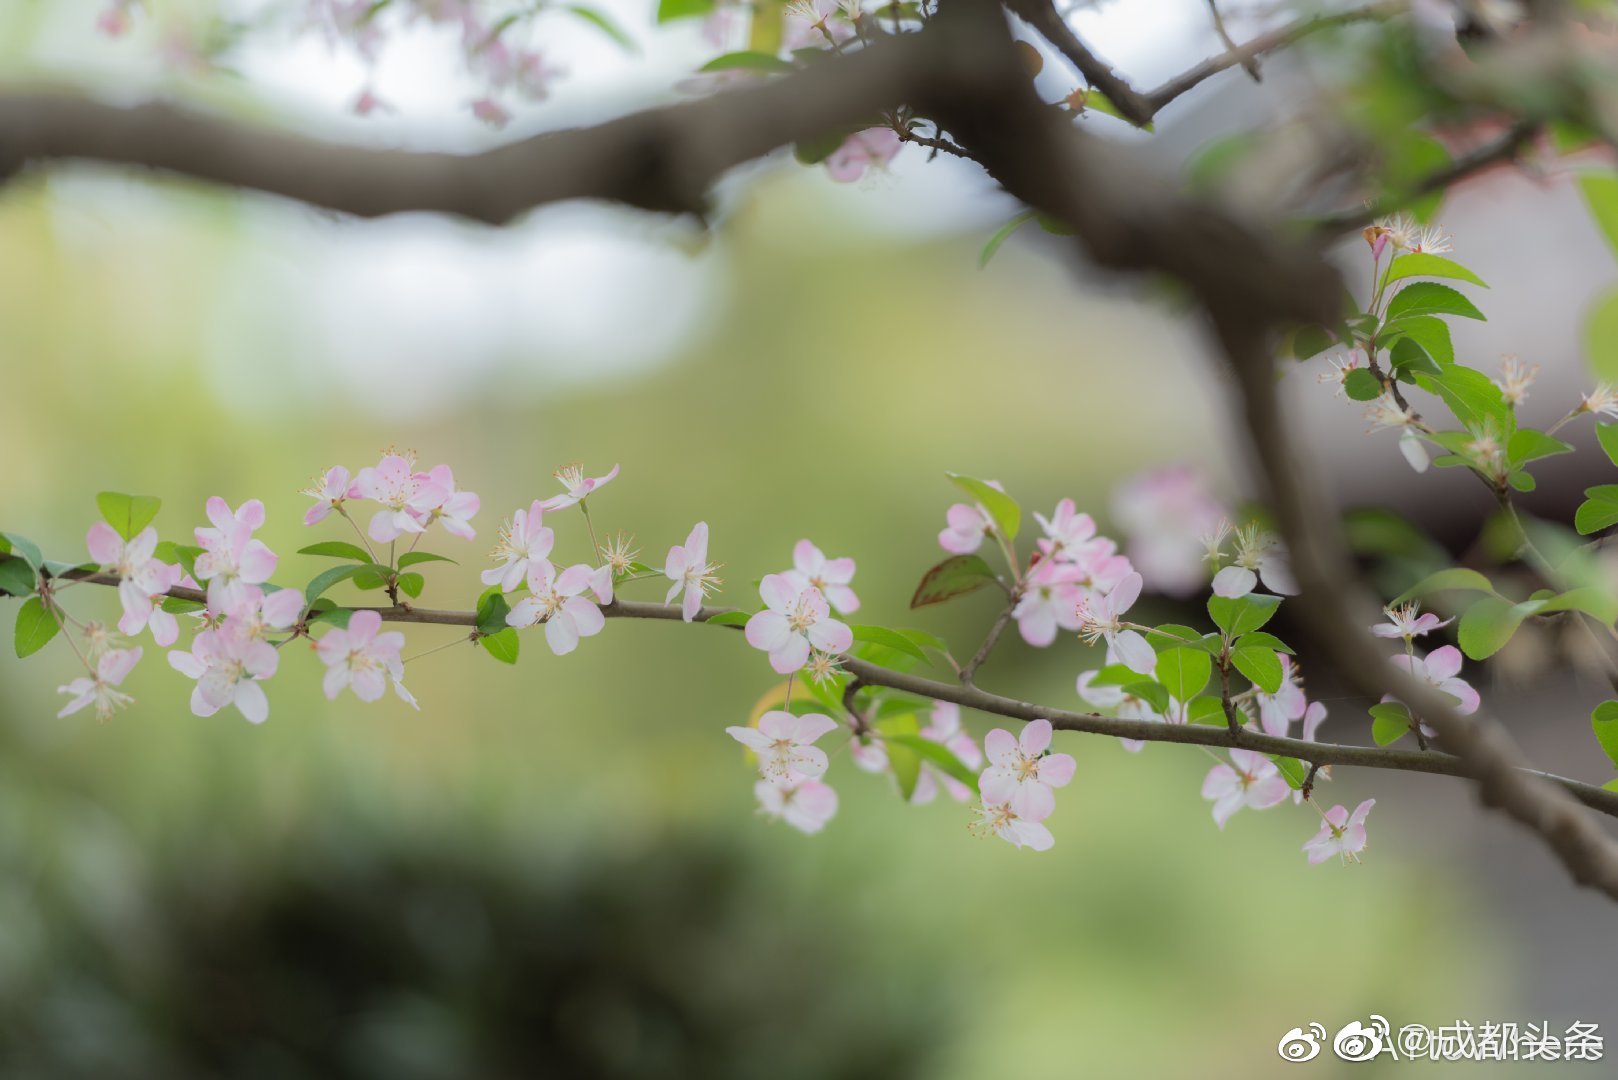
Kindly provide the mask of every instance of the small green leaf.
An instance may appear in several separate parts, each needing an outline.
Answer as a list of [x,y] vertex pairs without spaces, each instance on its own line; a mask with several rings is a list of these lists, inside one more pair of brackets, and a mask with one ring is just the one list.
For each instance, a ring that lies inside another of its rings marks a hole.
[[1588,365],[1597,379],[1604,381],[1618,381],[1618,287],[1611,287],[1590,308],[1585,320],[1584,341]]
[[1155,674],[1157,680],[1176,701],[1187,702],[1206,687],[1211,677],[1212,659],[1208,653],[1200,648],[1171,648],[1159,654]]
[[710,72],[726,70],[748,70],[774,74],[787,74],[797,71],[795,65],[770,53],[754,51],[739,51],[725,54],[714,58],[701,66],[699,72]]
[[1008,495],[984,481],[959,474],[946,473],[947,477],[959,488],[976,501],[987,511],[1001,535],[1008,541],[1014,541],[1020,529],[1021,510],[1019,504]]
[[506,617],[511,609],[499,585],[495,585],[485,591],[480,597],[476,607],[476,629],[480,634],[492,636],[507,628]]
[[890,749],[895,746],[905,747],[922,759],[933,764],[953,778],[975,789],[978,781],[978,774],[967,766],[944,745],[918,735],[894,733],[884,736],[884,742]]
[[1514,412],[1502,395],[1499,387],[1482,372],[1456,364],[1445,367],[1441,375],[1417,374],[1416,382],[1423,390],[1440,395],[1459,421],[1466,427],[1476,432],[1492,429],[1496,435],[1509,439],[1516,425]]
[[1524,428],[1516,431],[1511,437],[1507,446],[1508,460],[1513,467],[1542,458],[1572,452],[1574,448],[1570,444],[1533,429]]
[[1601,447],[1613,464],[1618,465],[1618,423],[1598,422],[1596,426],[1598,439]]
[[1199,649],[1212,653],[1219,651],[1222,646],[1220,636],[1211,634],[1206,635],[1188,626],[1176,624],[1164,624],[1148,630],[1146,636],[1149,644],[1159,653],[1176,648],[1187,647]]
[[1442,373],[1442,366],[1413,338],[1406,336],[1398,336],[1389,349],[1389,361],[1397,377],[1407,382],[1413,381],[1416,373],[1438,375]]
[[1580,534],[1585,535],[1607,528],[1618,522],[1618,485],[1608,484],[1585,489],[1586,501],[1577,508],[1573,525]]
[[1220,699],[1210,696],[1194,698],[1187,707],[1187,723],[1204,724],[1223,727],[1229,726]]
[[1454,363],[1455,357],[1450,327],[1442,319],[1431,315],[1410,315],[1396,321],[1391,321],[1382,328],[1379,340],[1396,343],[1395,338],[1412,340],[1440,367]]
[[1413,277],[1442,278],[1463,281],[1486,288],[1486,283],[1473,272],[1460,264],[1440,256],[1426,253],[1408,253],[1394,258],[1384,279],[1389,282]]
[[1238,636],[1261,629],[1273,616],[1281,601],[1281,597],[1259,594],[1251,594],[1240,598],[1210,597],[1207,607],[1209,614],[1216,626],[1232,637]]
[[1369,711],[1373,721],[1372,735],[1375,742],[1380,746],[1390,745],[1411,732],[1412,724],[1411,716],[1406,706],[1401,703],[1387,702],[1371,706]]
[[197,601],[176,597],[166,597],[162,600],[161,609],[172,614],[181,614],[204,610],[206,605]]
[[931,662],[925,651],[904,635],[880,626],[862,625],[851,625],[850,629],[855,641],[883,646],[913,657],[923,662]]
[[413,598],[419,598],[424,587],[424,576],[418,573],[405,573],[398,576],[397,583],[398,589]]
[[1262,648],[1293,655],[1294,650],[1278,638],[1270,634],[1262,632],[1244,634],[1233,642],[1233,648]]
[[569,4],[563,9],[572,13],[595,27],[629,53],[634,54],[639,51],[636,41],[612,19],[596,8],[580,4]]
[[1232,650],[1231,660],[1240,672],[1267,694],[1276,694],[1280,689],[1283,677],[1283,670],[1276,653],[1272,650],[1260,647],[1244,647]]
[[0,539],[6,543],[6,551],[17,555],[25,561],[31,569],[37,572],[43,567],[45,560],[39,547],[33,542],[20,534],[8,532],[0,532]]
[[902,743],[889,742],[895,736],[906,736],[919,737],[919,724],[915,713],[908,712],[879,718],[874,726],[883,737],[892,771],[898,783],[902,798],[907,802],[911,799],[918,781],[922,758],[917,751]]
[[173,564],[177,562],[188,576],[195,577],[195,559],[203,553],[202,547],[191,545],[180,545],[170,541],[160,541],[154,552],[154,557],[160,561]]
[[980,253],[978,262],[979,270],[985,269],[1006,240],[1022,226],[1034,218],[1036,211],[1028,210],[1015,216],[997,230],[986,243]]
[[1455,315],[1485,322],[1485,317],[1468,298],[1453,288],[1433,282],[1417,282],[1404,287],[1388,302],[1385,320],[1390,323],[1401,318],[1416,315]]
[[1487,577],[1477,571],[1466,568],[1456,567],[1436,572],[1423,579],[1390,602],[1390,607],[1397,607],[1417,598],[1436,592],[1450,590],[1460,590],[1493,593],[1494,589]]
[[1537,483],[1532,475],[1524,471],[1519,470],[1509,474],[1506,481],[1510,487],[1520,492],[1530,492],[1536,489]]
[[928,570],[919,583],[910,603],[912,609],[944,602],[975,591],[998,580],[987,562],[978,555],[968,554],[948,558]]
[[161,506],[161,500],[150,496],[133,496],[112,492],[103,492],[96,495],[97,505],[104,519],[127,541],[142,531],[155,517]]
[[410,566],[422,563],[442,561],[456,565],[456,561],[448,557],[433,553],[422,551],[415,551],[402,554],[398,560],[398,568],[402,570]]
[[1526,617],[1538,610],[1539,602],[1515,604],[1497,596],[1485,596],[1469,607],[1461,617],[1457,630],[1457,639],[1462,650],[1469,658],[1480,660],[1492,655],[1506,644]]
[[656,22],[663,23],[678,19],[707,16],[714,10],[715,0],[659,0],[656,13]]
[[732,626],[745,626],[754,613],[739,611],[721,613],[710,617],[705,620],[709,625]]
[[311,603],[326,591],[340,582],[349,579],[371,567],[364,565],[350,564],[331,568],[319,574],[309,582],[304,591],[306,602]]
[[368,564],[373,562],[369,553],[356,545],[341,541],[324,541],[299,549],[298,553],[347,559]]
[[1591,719],[1594,732],[1601,746],[1615,766],[1618,766],[1618,701],[1608,700],[1598,705],[1593,712]]
[[520,645],[519,636],[514,628],[507,627],[497,632],[481,636],[478,641],[488,653],[496,659],[507,664],[516,664]]
[[1170,695],[1168,689],[1158,682],[1136,676],[1138,681],[1126,684],[1122,688],[1127,695],[1141,699],[1151,705],[1154,710],[1160,713],[1166,712],[1170,706]]
[[0,593],[13,596],[26,596],[32,594],[37,588],[37,575],[22,558],[7,558],[0,561]]
[[1383,384],[1369,369],[1357,368],[1348,373],[1343,384],[1345,392],[1350,399],[1358,401],[1373,401],[1383,394]]
[[59,632],[60,626],[56,619],[44,606],[40,598],[36,596],[27,599],[19,610],[14,629],[14,644],[17,657],[24,658],[40,650]]
[[1308,771],[1298,759],[1289,756],[1273,755],[1265,755],[1277,766],[1278,770],[1286,781],[1291,789],[1296,790],[1301,789],[1307,777]]

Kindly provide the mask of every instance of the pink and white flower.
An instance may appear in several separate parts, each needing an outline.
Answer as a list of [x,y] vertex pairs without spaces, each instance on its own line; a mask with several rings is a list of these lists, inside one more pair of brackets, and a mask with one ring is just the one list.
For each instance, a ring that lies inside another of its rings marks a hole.
[[182,674],[198,681],[189,702],[192,712],[199,716],[210,716],[226,706],[234,705],[252,723],[262,723],[268,716],[268,701],[260,682],[274,674],[278,664],[278,652],[268,642],[223,630],[205,630],[195,636],[190,653],[177,650],[167,653],[169,664]]
[[1434,650],[1424,658],[1401,654],[1390,657],[1390,661],[1412,676],[1456,700],[1456,711],[1461,715],[1472,715],[1480,706],[1480,696],[1470,684],[1458,676],[1463,664],[1462,654],[1455,646],[1447,645]]
[[550,566],[548,559],[554,545],[554,530],[542,525],[542,503],[535,499],[527,511],[518,508],[509,523],[501,528],[496,545],[490,557],[505,560],[501,566],[482,571],[480,578],[485,585],[499,584],[504,592],[510,592],[519,586],[529,574],[532,567],[537,565]]
[[1375,799],[1368,799],[1359,804],[1351,815],[1343,805],[1335,805],[1326,813],[1319,832],[1303,846],[1310,864],[1318,864],[1338,854],[1344,862],[1359,861],[1358,855],[1368,844],[1365,822],[1369,812],[1375,803]]
[[596,478],[585,478],[581,464],[573,463],[558,469],[554,475],[563,485],[566,491],[547,500],[541,504],[546,512],[564,509],[582,502],[587,496],[613,480],[619,474],[619,465],[615,464],[607,474]]
[[256,586],[244,586],[235,607],[224,613],[228,629],[245,637],[259,639],[265,638],[270,632],[288,630],[296,624],[304,609],[304,595],[295,589],[264,590]]
[[576,564],[557,574],[549,562],[532,562],[528,572],[528,583],[531,595],[520,601],[506,616],[507,624],[520,629],[544,621],[546,642],[556,656],[573,652],[581,638],[595,635],[604,628],[605,619],[597,604],[582,594],[589,591],[599,594],[604,570],[610,597],[610,567],[594,568],[586,564]]
[[143,655],[140,648],[128,649],[114,649],[104,652],[96,663],[94,676],[81,676],[58,688],[58,692],[73,696],[57,715],[61,719],[94,703],[98,719],[105,722],[118,710],[132,703],[133,697],[117,689]]
[[978,818],[968,827],[978,836],[996,835],[1018,848],[1028,847],[1036,851],[1046,851],[1054,845],[1054,837],[1044,825],[1021,818],[1008,804],[981,805],[973,809]]
[[164,563],[153,557],[158,542],[155,528],[148,526],[126,543],[112,527],[104,522],[97,522],[89,530],[86,541],[90,554],[106,571],[119,575],[118,593],[123,612],[119,622],[120,632],[131,636],[150,626],[155,641],[161,646],[172,645],[178,638],[178,625],[173,615],[163,610],[157,601],[180,581],[185,574],[181,565]]
[[1174,596],[1188,596],[1208,580],[1200,538],[1214,530],[1227,512],[1210,493],[1202,472],[1190,465],[1178,465],[1146,471],[1124,482],[1115,489],[1111,507],[1112,514],[1127,536],[1127,556],[1155,591]]
[[207,582],[208,604],[217,613],[226,613],[240,602],[246,586],[264,584],[274,572],[278,558],[263,542],[253,538],[251,534],[265,523],[265,511],[262,501],[255,499],[249,500],[233,511],[223,498],[216,496],[207,499],[206,512],[213,527],[197,527],[194,532],[196,542],[205,550],[194,562],[196,578]]
[[1261,726],[1266,734],[1279,737],[1288,737],[1290,724],[1304,718],[1308,704],[1302,688],[1301,675],[1292,657],[1284,653],[1277,653],[1282,671],[1282,683],[1274,695],[1255,688],[1255,699],[1258,707]]
[[[983,763],[983,755],[974,739],[962,728],[959,706],[951,702],[933,702],[928,725],[920,730],[920,737],[942,745],[970,770],[979,770]],[[965,803],[972,798],[972,790],[960,781],[939,769],[932,763],[924,760],[910,801],[918,805],[931,803],[941,785],[955,801]]]
[[709,592],[721,583],[714,572],[719,568],[707,561],[708,527],[705,522],[699,522],[692,529],[684,545],[671,546],[665,562],[664,574],[674,582],[666,596],[665,603],[672,603],[683,591],[682,618],[688,623],[694,620]]
[[322,685],[328,700],[335,700],[343,688],[350,687],[362,701],[373,702],[382,697],[389,680],[400,697],[415,707],[416,701],[402,686],[403,666],[400,654],[405,641],[404,634],[394,631],[380,633],[381,619],[377,611],[361,610],[351,614],[347,627],[330,629],[315,645],[315,650],[327,668]]
[[897,132],[887,127],[874,127],[851,133],[844,142],[824,160],[828,174],[833,181],[843,183],[855,182],[865,175],[868,169],[884,170],[904,146]]
[[792,827],[806,834],[818,833],[835,815],[838,807],[838,797],[831,787],[815,779],[802,778],[779,784],[763,778],[757,782],[754,789],[761,811],[769,817],[782,820]]
[[1076,764],[1072,756],[1064,753],[1047,754],[1053,732],[1049,720],[1037,719],[1028,723],[1017,738],[1004,729],[992,729],[985,738],[984,749],[990,765],[979,776],[979,791],[986,806],[1007,805],[1024,822],[1039,822],[1050,816],[1055,807],[1054,788],[1066,786],[1074,775]]
[[1076,632],[1081,626],[1080,606],[1086,599],[1085,591],[1078,583],[1081,573],[1074,565],[1047,558],[1036,564],[1026,577],[1022,593],[1011,613],[1024,640],[1035,647],[1047,647],[1055,641],[1059,628]]
[[1104,639],[1109,647],[1127,667],[1141,674],[1150,674],[1155,670],[1156,652],[1139,632],[1122,624],[1122,616],[1137,600],[1142,587],[1142,576],[1135,571],[1123,578],[1109,594],[1086,598],[1080,605],[1081,634],[1091,645]]
[[353,486],[360,496],[383,504],[369,521],[368,534],[372,540],[385,543],[394,541],[403,534],[425,532],[423,520],[450,496],[450,491],[435,481],[429,473],[416,473],[412,458],[396,453],[385,454],[378,465],[361,469],[355,478]]
[[1201,790],[1202,798],[1213,800],[1212,816],[1221,830],[1233,814],[1244,807],[1260,810],[1274,806],[1286,799],[1291,789],[1275,764],[1261,753],[1233,748],[1230,752],[1231,764],[1218,763],[1206,775]]
[[[941,547],[952,554],[969,554],[978,550],[985,536],[993,527],[993,519],[986,509],[979,504],[956,503],[950,506],[946,513],[946,528],[939,533],[938,540]],[[1004,490],[998,481],[988,481],[988,485],[998,490]]]
[[818,547],[805,538],[796,544],[793,551],[794,569],[783,574],[797,589],[812,588],[820,591],[834,611],[846,615],[858,610],[860,602],[850,585],[855,572],[855,560],[849,556],[829,560]]
[[304,522],[307,527],[317,524],[334,511],[341,513],[347,499],[361,497],[351,481],[349,470],[345,466],[338,465],[331,468],[311,486],[300,492],[315,499],[315,504],[306,511]]
[[842,653],[853,645],[853,634],[846,624],[831,618],[827,600],[817,589],[796,589],[788,577],[781,574],[770,574],[762,579],[759,592],[767,608],[753,615],[746,624],[745,635],[749,644],[768,653],[773,669],[779,674],[788,674],[800,670],[808,660],[812,648],[828,653]]
[[816,713],[797,715],[781,710],[770,710],[760,718],[757,727],[729,726],[725,731],[756,754],[761,774],[768,780],[784,783],[823,775],[828,765],[827,754],[812,743],[839,726],[830,717]]
[[435,523],[441,524],[446,531],[460,538],[468,540],[475,539],[476,533],[469,521],[480,510],[480,498],[474,493],[457,489],[451,468],[446,464],[439,464],[424,474],[417,474],[417,479],[433,486],[435,490],[445,493],[441,502],[429,509],[421,523],[424,529]]
[[1407,642],[1453,623],[1453,618],[1441,620],[1433,613],[1420,613],[1419,604],[1415,602],[1384,610],[1389,622],[1370,627],[1370,632],[1376,636],[1386,638],[1401,638]]
[[1073,499],[1065,498],[1058,503],[1052,517],[1048,519],[1036,512],[1034,516],[1046,535],[1038,541],[1038,546],[1046,559],[1071,561],[1094,539],[1097,529],[1093,518],[1087,513],[1078,513]]

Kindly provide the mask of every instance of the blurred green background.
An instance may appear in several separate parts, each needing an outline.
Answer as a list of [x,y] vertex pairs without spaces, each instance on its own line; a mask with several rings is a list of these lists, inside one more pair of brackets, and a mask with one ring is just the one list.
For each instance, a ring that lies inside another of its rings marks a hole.
[[[25,663],[0,654],[0,1070],[7,1076],[993,1076],[1285,1076],[1274,1045],[1289,1027],[1383,1014],[1398,1023],[1534,1018],[1526,932],[1475,890],[1465,792],[1447,781],[1413,781],[1439,808],[1342,769],[1333,802],[1380,796],[1364,866],[1305,865],[1314,813],[1288,805],[1215,829],[1198,789],[1209,759],[1188,747],[1125,754],[1113,740],[1063,737],[1080,768],[1051,823],[1058,845],[1044,856],[967,836],[968,811],[947,801],[916,808],[833,752],[841,812],[822,835],[807,838],[754,815],[750,769],[725,733],[773,682],[763,659],[733,635],[699,627],[615,622],[563,659],[530,635],[515,669],[465,646],[412,662],[407,679],[423,708],[321,697],[316,658],[291,648],[271,684],[268,723],[188,713],[189,687],[152,647],[127,685],[139,703],[110,722],[54,716],[76,664],[60,642]],[[905,608],[951,498],[946,469],[1001,479],[1032,510],[1069,495],[1104,521],[1111,484],[1145,466],[1194,459],[1230,495],[1220,389],[1201,368],[1197,338],[1158,307],[1081,284],[1035,246],[1009,246],[986,273],[974,264],[987,228],[914,230],[857,205],[896,205],[909,172],[848,190],[788,167],[730,196],[715,235],[592,211],[550,210],[504,235],[419,220],[360,225],[178,185],[73,175],[15,183],[0,194],[0,526],[34,537],[52,558],[78,559],[99,489],[159,495],[161,534],[184,542],[209,495],[265,499],[282,584],[300,585],[326,564],[293,551],[342,530],[302,527],[304,480],[334,463],[363,467],[391,444],[446,463],[483,501],[475,544],[438,536],[423,605],[470,607],[499,520],[556,488],[550,470],[574,459],[624,474],[592,503],[597,528],[634,532],[650,563],[704,519],[733,604],[750,605],[754,579],[785,566],[799,537],[858,559],[863,621],[931,629],[969,653],[996,612],[987,594],[916,614]],[[584,331],[548,334],[559,278],[504,269],[503,255],[599,235],[645,257],[621,288],[601,274]],[[984,684],[1072,708],[1074,674],[1093,663],[1070,636],[1042,653],[1011,637],[984,672]],[[497,334],[472,314],[398,364],[419,298],[479,296],[504,320]],[[582,519],[557,517],[559,559],[586,556]],[[450,631],[411,627],[407,656],[450,640]],[[81,617],[112,612],[113,595],[69,594]],[[368,291],[330,267],[344,250],[377,253],[354,264]],[[430,252],[406,274],[386,262],[415,244]],[[1342,706],[1337,737],[1361,738]],[[1568,887],[1537,861],[1547,891]]]

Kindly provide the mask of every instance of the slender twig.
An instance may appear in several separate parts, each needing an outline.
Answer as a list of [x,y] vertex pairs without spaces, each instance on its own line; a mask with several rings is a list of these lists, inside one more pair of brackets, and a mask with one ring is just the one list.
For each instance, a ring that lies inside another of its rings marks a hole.
[[997,617],[985,639],[976,652],[959,671],[960,681],[965,685],[974,685],[974,677],[978,669],[987,659],[1011,619],[1020,599],[1017,593],[1013,592],[1008,603]]
[[[1231,36],[1227,28],[1217,0],[1207,0],[1207,4],[1215,31],[1227,50],[1234,52],[1240,48]],[[1263,81],[1256,55],[1244,58],[1241,65],[1255,83]]]

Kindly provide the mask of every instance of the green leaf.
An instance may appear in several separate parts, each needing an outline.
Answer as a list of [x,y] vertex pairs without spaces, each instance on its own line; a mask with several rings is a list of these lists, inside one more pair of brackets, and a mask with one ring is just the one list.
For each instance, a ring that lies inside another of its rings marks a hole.
[[458,565],[454,559],[437,554],[423,551],[406,552],[398,558],[398,568],[402,570],[410,566],[428,562],[436,562],[440,561]]
[[1449,259],[1426,253],[1409,253],[1396,257],[1391,264],[1384,280],[1389,282],[1413,277],[1444,278],[1463,281],[1487,288],[1486,283],[1469,269]]
[[191,545],[180,545],[170,541],[160,541],[154,552],[154,557],[163,562],[180,565],[187,575],[195,578],[195,559],[203,553],[202,547]]
[[1439,591],[1452,590],[1479,591],[1492,594],[1495,590],[1488,578],[1479,572],[1466,568],[1456,567],[1439,571],[1426,577],[1391,601],[1389,607],[1397,607],[1417,598]]
[[1411,716],[1406,706],[1401,703],[1389,702],[1372,705],[1369,711],[1373,721],[1372,733],[1373,739],[1380,747],[1390,745],[1411,732],[1412,724]]
[[1603,381],[1618,381],[1618,286],[1607,289],[1590,308],[1585,318],[1584,339],[1587,363],[1596,378]]
[[1380,379],[1367,369],[1357,368],[1348,373],[1343,384],[1345,392],[1350,399],[1358,401],[1373,401],[1383,393],[1383,385]]
[[1200,648],[1171,648],[1158,655],[1155,675],[1157,680],[1176,701],[1187,702],[1204,689],[1210,680],[1212,668],[1212,659],[1208,653]]
[[878,719],[874,726],[883,737],[891,768],[898,783],[902,798],[907,802],[912,798],[919,776],[922,759],[920,753],[908,746],[890,741],[894,736],[906,736],[919,737],[919,724],[915,714],[907,712]]
[[983,481],[959,474],[946,473],[947,477],[959,488],[976,501],[987,511],[1001,535],[1008,541],[1014,541],[1020,529],[1021,510],[1019,504],[1007,494]]
[[35,596],[26,600],[19,610],[15,624],[14,641],[16,655],[21,659],[42,649],[61,629],[56,619],[44,606],[40,598]]
[[1412,382],[1416,373],[1437,375],[1442,373],[1442,365],[1438,362],[1414,339],[1400,335],[1388,349],[1390,364],[1396,376],[1406,382]]
[[1232,650],[1231,660],[1240,672],[1267,694],[1274,694],[1280,690],[1283,676],[1283,670],[1276,653],[1272,650],[1260,647],[1244,647]]
[[300,549],[296,553],[347,559],[368,564],[373,562],[371,555],[359,546],[341,541],[323,541]]
[[1603,422],[1598,422],[1596,426],[1598,440],[1603,450],[1613,464],[1618,465],[1618,424]]
[[405,573],[398,576],[397,583],[398,589],[413,598],[418,598],[423,590],[424,586],[424,576],[418,573]]
[[656,15],[656,22],[663,23],[683,18],[702,17],[707,16],[714,10],[715,0],[659,0]]
[[1499,651],[1510,639],[1525,617],[1538,611],[1541,602],[1513,603],[1497,596],[1486,596],[1471,605],[1461,617],[1457,630],[1458,643],[1466,656],[1475,660],[1481,660]]
[[1224,712],[1222,702],[1217,698],[1209,696],[1194,698],[1187,707],[1187,723],[1203,724],[1224,727],[1229,725]]
[[1387,304],[1385,322],[1391,323],[1403,317],[1415,315],[1455,315],[1485,322],[1485,317],[1469,299],[1454,288],[1433,282],[1418,282],[1403,287]]
[[16,554],[24,560],[33,571],[39,571],[43,566],[45,561],[39,547],[33,542],[20,534],[8,532],[0,532],[0,541],[5,541],[5,551]]
[[311,603],[326,591],[337,584],[371,568],[367,565],[350,564],[331,568],[319,574],[309,582],[304,591],[306,603]]
[[488,653],[496,659],[507,664],[516,664],[518,657],[520,644],[519,637],[515,629],[508,626],[494,633],[481,636],[478,641]]
[[1293,655],[1294,650],[1278,638],[1270,634],[1262,632],[1244,634],[1233,643],[1234,648],[1262,648]]
[[702,65],[697,71],[708,72],[727,70],[749,70],[775,74],[788,74],[798,70],[794,65],[770,53],[754,51],[740,51],[721,55]]
[[1308,771],[1298,759],[1289,756],[1273,755],[1265,755],[1277,766],[1278,770],[1286,781],[1291,789],[1296,790],[1301,789],[1307,777]]
[[1579,177],[1579,186],[1593,217],[1605,236],[1609,247],[1618,253],[1618,176],[1602,172],[1586,172]]
[[1455,358],[1450,328],[1443,320],[1435,316],[1410,315],[1384,326],[1379,339],[1391,340],[1395,334],[1416,344],[1441,367],[1454,363]]
[[1574,448],[1570,444],[1533,429],[1524,428],[1516,431],[1509,440],[1507,446],[1507,455],[1509,463],[1514,467],[1519,466],[1527,462],[1551,456],[1572,452]]
[[32,594],[37,588],[37,575],[22,558],[7,558],[0,561],[0,593],[13,596],[26,596]]
[[1170,705],[1168,689],[1154,680],[1144,679],[1137,675],[1137,681],[1126,684],[1122,688],[1127,695],[1140,699],[1151,705],[1154,710],[1160,713],[1167,711]]
[[1507,475],[1507,482],[1510,487],[1520,492],[1530,492],[1536,489],[1537,482],[1532,475],[1524,471],[1518,470]]
[[1593,730],[1600,745],[1614,765],[1618,767],[1618,701],[1608,700],[1598,705],[1593,712],[1591,718]]
[[1186,647],[1204,650],[1214,654],[1223,646],[1219,636],[1211,634],[1205,635],[1191,627],[1177,624],[1164,624],[1147,631],[1146,636],[1149,644],[1159,653],[1175,648]]
[[1613,623],[1618,617],[1618,601],[1605,588],[1597,586],[1582,586],[1544,600],[1537,613],[1542,614],[1559,611],[1573,610],[1586,613],[1605,623]]
[[1015,216],[997,230],[985,244],[979,255],[978,266],[980,270],[985,269],[1006,240],[1022,226],[1035,217],[1035,211],[1029,210]]
[[570,4],[564,8],[595,27],[629,53],[633,54],[639,51],[637,42],[607,15],[595,8],[579,4]]
[[948,558],[929,569],[919,583],[910,603],[912,609],[944,602],[975,591],[997,581],[994,572],[984,559],[974,553]]
[[739,611],[719,613],[704,620],[710,625],[731,626],[745,626],[754,613]]
[[506,620],[510,607],[498,584],[485,591],[480,597],[476,607],[476,630],[483,635],[492,636],[508,628]]
[[1319,326],[1300,326],[1292,332],[1286,342],[1286,352],[1296,359],[1301,361],[1314,357],[1332,346],[1336,339],[1328,330]]
[[903,634],[880,626],[864,625],[851,625],[850,629],[855,641],[883,646],[913,657],[918,660],[931,663],[925,651]]
[[1579,506],[1575,514],[1574,525],[1579,534],[1586,535],[1607,528],[1618,522],[1618,485],[1608,484],[1585,489],[1586,501]]
[[1281,601],[1281,597],[1259,594],[1251,594],[1241,598],[1210,597],[1207,607],[1210,616],[1216,626],[1233,638],[1262,628],[1273,616]]
[[1417,385],[1428,392],[1440,395],[1461,423],[1475,432],[1492,427],[1495,433],[1508,439],[1515,430],[1515,415],[1497,385],[1481,372],[1461,365],[1448,365],[1440,375],[1420,374],[1416,376]]
[[923,760],[931,763],[953,778],[975,789],[978,781],[978,774],[963,763],[956,755],[943,745],[918,735],[894,733],[884,736],[884,742],[890,750],[895,746],[907,748]]
[[127,541],[137,535],[154,519],[162,504],[158,498],[149,496],[133,496],[112,492],[101,492],[96,497],[97,505],[104,519]]
[[180,614],[193,612],[205,609],[206,605],[197,601],[176,597],[165,597],[160,604],[163,611],[173,614]]

